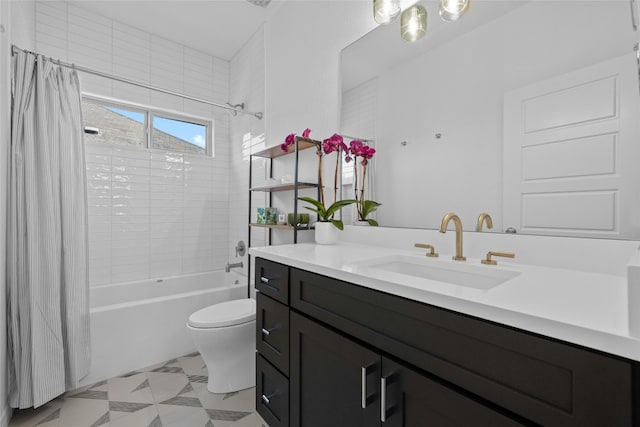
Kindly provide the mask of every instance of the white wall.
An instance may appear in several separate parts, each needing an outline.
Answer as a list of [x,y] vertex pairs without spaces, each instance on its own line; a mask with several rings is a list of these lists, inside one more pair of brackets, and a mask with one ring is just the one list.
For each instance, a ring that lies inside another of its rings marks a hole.
[[[89,220],[90,280],[92,286],[111,283],[177,275],[223,268],[227,261],[229,234],[229,131],[230,113],[208,105],[91,75],[81,73],[81,84],[84,92],[211,119],[214,123],[214,158],[177,153],[168,154],[155,150],[140,150],[87,144]],[[103,17],[66,2],[52,1],[37,1],[35,11],[36,23],[35,34],[37,51],[45,55],[162,88],[222,103],[229,101],[229,62]]]
[[[229,262],[235,263],[241,260],[244,264],[243,271],[246,275],[248,269],[246,253],[244,257],[236,257],[235,247],[240,240],[248,244],[248,233],[247,220],[248,216],[249,154],[265,147],[265,119],[260,120],[252,116],[239,114],[231,119],[229,187]],[[230,61],[230,99],[233,104],[244,102],[246,111],[263,112],[265,107],[265,95],[264,88],[265,82],[264,27],[261,27]],[[266,241],[266,229],[253,229],[251,246],[263,246]],[[263,180],[265,175],[264,160],[256,159],[253,165],[253,175],[255,180]],[[253,199],[253,207],[265,205],[265,193],[255,193]]]
[[[299,135],[307,127],[312,129],[311,137],[320,141],[340,131],[340,51],[374,27],[370,1],[328,1],[306,0],[304,1],[287,1],[267,23],[265,29],[266,73],[266,146],[280,145],[286,136],[293,132]],[[300,169],[301,177],[317,177],[316,155],[305,152]],[[293,211],[292,194],[274,193],[273,205],[285,214]],[[274,177],[293,174],[293,159],[283,159],[274,169]],[[273,243],[292,243],[291,232],[273,231]],[[333,168],[326,164],[324,175],[328,192],[332,194]],[[313,233],[303,232],[298,234],[300,241],[313,241]],[[315,191],[307,190],[304,195],[315,196]]]
[[340,50],[374,28],[370,1],[307,1],[287,1],[266,25],[266,123],[267,145],[280,144],[289,133],[294,132],[299,134],[307,127],[312,129],[312,138],[325,139],[339,130],[340,83],[339,68]]

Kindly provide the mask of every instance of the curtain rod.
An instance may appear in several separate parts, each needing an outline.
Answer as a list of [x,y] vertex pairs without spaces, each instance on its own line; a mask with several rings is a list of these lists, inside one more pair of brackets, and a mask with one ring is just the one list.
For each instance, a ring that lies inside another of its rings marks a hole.
[[[251,115],[259,119],[263,118],[263,112],[250,112],[243,109],[228,105],[221,104],[188,95],[154,86],[144,83],[109,74],[74,64],[64,62],[60,60],[49,57],[45,57],[57,65],[77,70],[82,72],[133,85],[163,93],[202,103],[232,111],[235,113],[239,113]],[[12,55],[15,55],[19,51],[34,55],[40,55],[38,53],[20,48],[16,45],[12,45]]]

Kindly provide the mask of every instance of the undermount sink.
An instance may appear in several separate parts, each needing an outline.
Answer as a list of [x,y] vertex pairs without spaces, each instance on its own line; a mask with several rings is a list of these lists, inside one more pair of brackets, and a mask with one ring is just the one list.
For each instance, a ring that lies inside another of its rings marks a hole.
[[460,262],[429,259],[430,258],[405,255],[391,255],[379,258],[357,262],[352,265],[353,271],[364,275],[386,279],[396,279],[402,282],[402,276],[406,276],[451,284],[475,289],[488,290],[518,276],[520,272],[516,271],[499,269],[491,266],[471,265]]

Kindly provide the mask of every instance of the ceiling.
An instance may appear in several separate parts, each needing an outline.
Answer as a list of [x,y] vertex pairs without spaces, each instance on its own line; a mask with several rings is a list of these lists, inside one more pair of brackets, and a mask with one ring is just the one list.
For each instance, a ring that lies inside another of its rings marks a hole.
[[282,4],[286,0],[272,0],[266,8],[254,5],[244,0],[85,0],[77,0],[69,2],[103,16],[137,28],[150,33],[179,43],[229,61],[260,27]]

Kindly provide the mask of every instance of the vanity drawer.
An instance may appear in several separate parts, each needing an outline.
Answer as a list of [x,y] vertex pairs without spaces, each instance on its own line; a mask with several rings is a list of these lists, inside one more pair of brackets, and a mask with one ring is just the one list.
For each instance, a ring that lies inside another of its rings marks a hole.
[[289,427],[289,380],[283,375],[259,354],[256,355],[256,410],[269,425],[269,427]]
[[255,286],[259,291],[272,298],[285,304],[289,304],[289,267],[284,265],[260,258],[256,258],[255,263]]
[[388,353],[502,408],[540,425],[569,427],[632,426],[632,367],[630,362],[590,351],[554,340],[432,306],[312,273],[291,268],[291,307]]
[[289,308],[286,306],[258,292],[256,296],[257,303],[256,334],[256,346],[261,355],[263,356],[287,376],[289,375]]

